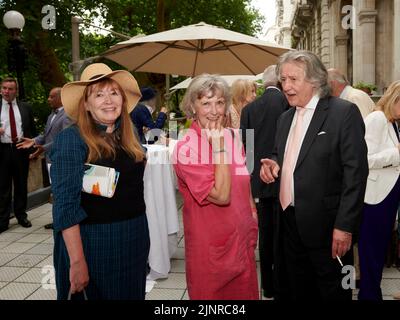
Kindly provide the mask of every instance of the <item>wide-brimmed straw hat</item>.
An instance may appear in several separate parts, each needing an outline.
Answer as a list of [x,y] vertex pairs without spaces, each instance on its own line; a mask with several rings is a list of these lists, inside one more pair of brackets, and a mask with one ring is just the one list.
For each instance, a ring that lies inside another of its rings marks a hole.
[[132,111],[140,99],[141,95],[139,87],[136,80],[130,72],[123,70],[119,70],[113,71],[106,65],[102,63],[95,63],[86,67],[82,73],[81,80],[68,83],[64,85],[61,91],[61,98],[65,111],[69,117],[75,120],[77,119],[79,102],[83,95],[85,88],[90,84],[104,78],[111,78],[119,84],[127,97],[127,108],[129,113]]

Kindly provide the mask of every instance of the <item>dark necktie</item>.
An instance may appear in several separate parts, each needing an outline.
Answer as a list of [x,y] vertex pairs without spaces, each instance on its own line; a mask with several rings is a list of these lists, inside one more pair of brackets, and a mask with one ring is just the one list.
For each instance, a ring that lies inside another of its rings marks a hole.
[[15,118],[13,109],[12,104],[13,103],[9,102],[9,119],[10,123],[11,137],[12,142],[15,143],[17,142],[17,134]]
[[398,128],[395,122],[392,123],[398,140],[399,142],[400,140]]

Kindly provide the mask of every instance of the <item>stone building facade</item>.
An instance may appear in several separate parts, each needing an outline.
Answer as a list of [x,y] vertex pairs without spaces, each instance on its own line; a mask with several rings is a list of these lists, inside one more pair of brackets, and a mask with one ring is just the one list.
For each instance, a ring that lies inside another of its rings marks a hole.
[[400,80],[400,0],[276,0],[277,7],[276,26],[271,30],[275,33],[274,38],[276,42],[282,45],[298,49],[311,50],[319,56],[327,68],[334,67],[346,74],[352,84],[362,81],[377,85],[377,93],[381,94],[393,80]]

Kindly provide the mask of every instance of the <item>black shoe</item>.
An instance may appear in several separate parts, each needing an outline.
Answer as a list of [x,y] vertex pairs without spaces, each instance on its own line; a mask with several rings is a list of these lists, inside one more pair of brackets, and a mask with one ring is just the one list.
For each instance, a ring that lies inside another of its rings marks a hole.
[[273,294],[272,290],[263,290],[263,296],[267,299],[272,299],[274,298],[274,294]]
[[2,226],[4,227],[0,227],[0,234],[5,231],[8,230],[8,226]]
[[26,218],[25,218],[18,220],[18,225],[19,223],[22,227],[27,228],[31,227],[32,225],[30,221]]
[[46,229],[55,229],[53,227],[53,223],[48,223],[50,224],[47,224],[43,227]]

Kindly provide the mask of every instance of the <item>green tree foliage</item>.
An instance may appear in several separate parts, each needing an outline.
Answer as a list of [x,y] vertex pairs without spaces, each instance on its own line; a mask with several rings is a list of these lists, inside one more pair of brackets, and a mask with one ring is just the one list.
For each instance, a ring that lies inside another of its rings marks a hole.
[[[107,9],[104,16],[108,24],[113,26],[114,30],[132,35],[132,36],[140,33],[149,34],[155,33],[161,31],[180,27],[185,25],[197,23],[201,21],[246,34],[253,35],[260,31],[263,18],[258,11],[250,7],[250,0],[220,0],[216,1],[204,0],[187,0],[183,1],[173,0],[122,0],[118,1],[119,5],[115,5],[115,0],[106,0],[102,2]],[[157,20],[164,18],[165,24],[162,26],[157,24]]]
[[[50,111],[47,102],[47,96],[50,89],[56,86],[62,86],[68,79],[65,75],[69,73],[68,65],[71,60],[71,16],[75,14],[79,15],[83,13],[86,7],[90,10],[94,8],[94,3],[90,1],[54,0],[38,0],[32,1],[26,0],[20,1],[4,0],[0,2],[0,13],[2,17],[7,10],[16,10],[23,14],[25,19],[25,25],[21,36],[27,51],[27,58],[25,64],[25,69],[23,78],[25,90],[26,100],[32,103],[35,117],[39,128],[43,128],[46,118]],[[44,5],[53,5],[56,9],[56,28],[52,30],[46,30],[42,28],[42,20],[46,14],[41,12]],[[16,76],[15,73],[10,73],[8,70],[6,50],[1,50],[0,57],[0,76],[3,77],[7,75]],[[3,24],[1,24],[0,41],[0,45],[3,49],[8,47],[9,32]]]
[[[22,33],[22,37],[28,54],[24,74],[24,82],[26,99],[32,103],[37,121],[42,126],[50,110],[47,104],[47,96],[50,89],[55,86],[61,86],[72,78],[69,68],[71,60],[71,17],[76,15],[92,20],[99,16],[104,19],[106,28],[132,36],[139,34],[149,34],[203,21],[208,23],[246,34],[253,35],[260,31],[263,19],[258,12],[250,7],[250,0],[220,0],[216,1],[204,0],[105,0],[101,1],[81,0],[0,0],[0,13],[2,17],[7,10],[16,10],[23,14],[26,22]],[[95,56],[121,40],[111,35],[87,34],[80,32],[80,54],[82,59]],[[44,5],[53,5],[56,10],[56,28],[52,30],[46,30],[42,28],[42,20],[46,14],[41,12]],[[164,76],[156,74],[134,74],[138,79],[139,83],[153,83],[158,86],[164,82]],[[9,73],[7,66],[7,50],[0,50],[0,77],[16,74]],[[8,30],[1,23],[0,42],[0,48],[7,48]],[[106,61],[112,67],[116,67],[110,61]]]

